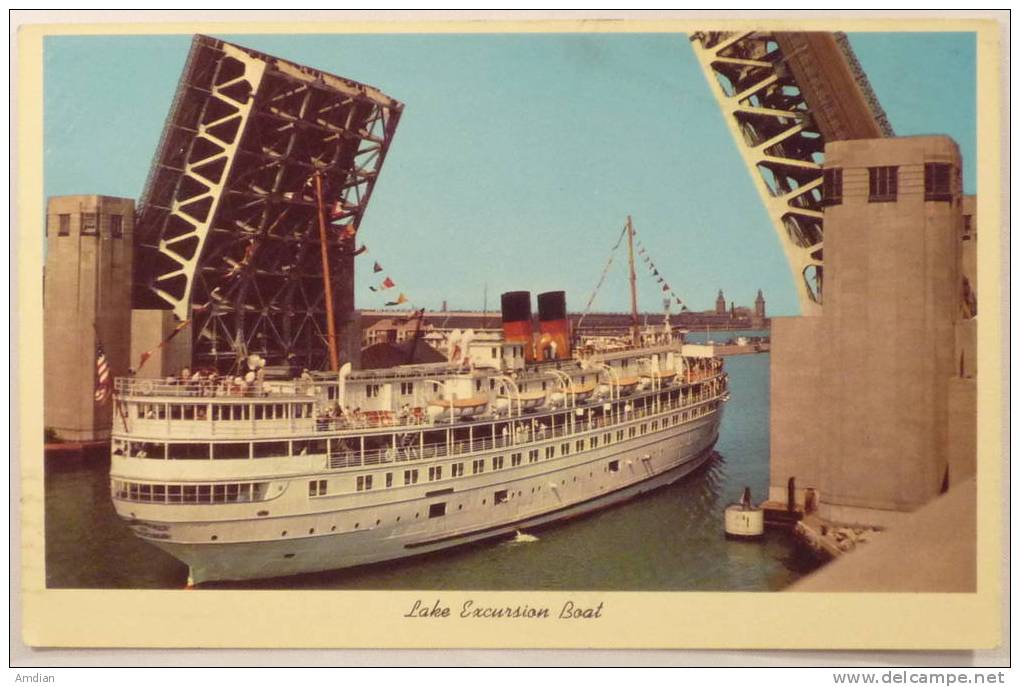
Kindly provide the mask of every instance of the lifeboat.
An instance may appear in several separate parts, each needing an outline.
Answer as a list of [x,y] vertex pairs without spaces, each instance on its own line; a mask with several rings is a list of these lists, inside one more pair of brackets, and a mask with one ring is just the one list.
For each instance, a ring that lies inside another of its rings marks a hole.
[[621,377],[618,381],[614,381],[614,386],[616,386],[619,396],[625,396],[631,394],[637,387],[640,380],[639,377],[633,376],[635,377]]
[[[506,407],[512,410],[518,408],[519,401],[521,411],[530,411],[538,408],[545,404],[546,400],[546,392],[542,391],[534,391],[532,392],[523,392],[518,395],[499,395],[499,402],[501,407]],[[508,404],[504,406],[504,401]]]
[[478,396],[469,398],[449,400],[437,399],[428,402],[428,414],[433,420],[440,419],[449,419],[451,410],[455,419],[466,419],[482,414],[487,408],[489,401],[488,396]]
[[677,373],[672,370],[661,370],[659,371],[655,371],[647,375],[648,378],[658,380],[660,388],[670,385],[673,381]]
[[591,382],[586,384],[580,385],[575,384],[570,386],[568,393],[574,396],[574,404],[587,400],[594,392],[597,386],[595,382]]

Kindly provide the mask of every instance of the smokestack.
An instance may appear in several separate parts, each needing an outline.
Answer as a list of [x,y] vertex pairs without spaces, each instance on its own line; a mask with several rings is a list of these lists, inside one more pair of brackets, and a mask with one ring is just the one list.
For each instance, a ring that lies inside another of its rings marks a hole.
[[543,360],[560,359],[567,359],[571,357],[570,345],[571,337],[569,321],[567,317],[565,295],[564,291],[544,292],[538,296],[540,339],[540,355]]
[[514,291],[501,294],[502,325],[505,343],[518,344],[523,345],[525,360],[530,361],[534,359],[532,339],[532,320],[530,291]]

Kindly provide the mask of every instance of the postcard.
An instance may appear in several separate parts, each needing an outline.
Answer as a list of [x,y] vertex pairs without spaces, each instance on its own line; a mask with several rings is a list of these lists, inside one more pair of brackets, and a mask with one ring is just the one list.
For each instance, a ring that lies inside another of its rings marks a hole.
[[367,21],[23,24],[17,34],[17,214],[21,635],[28,647],[640,649],[992,649],[1000,643],[1002,522],[1002,269],[1000,25],[993,19],[719,18],[678,14],[675,18],[524,21]]

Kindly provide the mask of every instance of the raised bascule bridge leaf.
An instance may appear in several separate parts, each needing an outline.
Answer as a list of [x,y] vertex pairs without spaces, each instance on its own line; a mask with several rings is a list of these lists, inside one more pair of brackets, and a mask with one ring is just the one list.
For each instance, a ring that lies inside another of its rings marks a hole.
[[200,34],[194,38],[140,201],[135,239],[134,307],[171,309],[181,321],[191,320],[193,366],[229,370],[238,358],[256,352],[271,364],[325,368],[328,356],[325,293],[314,175],[321,174],[328,226],[327,248],[338,328],[344,328],[353,317],[353,265],[358,230],[404,106],[373,87]]

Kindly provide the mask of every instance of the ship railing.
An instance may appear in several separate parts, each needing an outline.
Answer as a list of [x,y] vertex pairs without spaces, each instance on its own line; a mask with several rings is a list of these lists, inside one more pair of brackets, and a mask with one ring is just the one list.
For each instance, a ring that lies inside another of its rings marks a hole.
[[362,452],[345,449],[332,452],[327,456],[327,469],[396,464],[490,452],[501,449],[532,448],[543,441],[582,435],[590,432],[613,428],[649,417],[658,417],[673,410],[690,410],[692,406],[724,396],[725,389],[716,393],[706,389],[681,401],[660,403],[655,406],[638,410],[622,411],[617,415],[606,415],[595,418],[578,418],[564,426],[540,429],[528,425],[505,436],[420,445],[414,444],[367,450]]
[[157,379],[123,377],[114,379],[114,390],[121,397],[135,396],[154,397],[159,396],[201,398],[255,398],[275,396],[302,397],[315,397],[317,394],[316,383],[303,380],[295,380],[286,382],[272,381],[256,381],[250,384],[245,382],[237,383],[230,379],[179,379],[175,378]]

